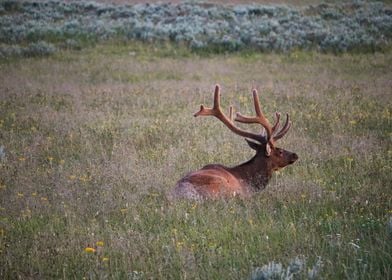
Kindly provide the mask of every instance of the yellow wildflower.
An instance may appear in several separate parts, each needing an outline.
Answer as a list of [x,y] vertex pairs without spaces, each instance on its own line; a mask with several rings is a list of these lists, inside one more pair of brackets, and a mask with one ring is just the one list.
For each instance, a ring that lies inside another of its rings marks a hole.
[[108,262],[109,260],[109,258],[107,257],[103,257],[102,260],[104,262]]
[[97,250],[91,247],[86,247],[84,250],[85,252],[90,253],[95,253],[96,251]]
[[184,242],[179,241],[175,243],[177,244],[176,245],[177,249],[181,249],[183,247],[184,243]]
[[79,180],[83,182],[87,182],[91,180],[91,177],[87,175],[83,175],[79,177]]
[[97,241],[96,244],[98,247],[103,247],[104,246],[104,242],[102,241]]

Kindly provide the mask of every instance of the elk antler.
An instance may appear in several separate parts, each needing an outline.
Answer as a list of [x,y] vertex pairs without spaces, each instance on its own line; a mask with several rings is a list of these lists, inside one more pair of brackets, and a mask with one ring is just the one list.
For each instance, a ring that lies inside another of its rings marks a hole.
[[253,96],[256,115],[255,117],[251,117],[245,116],[238,112],[237,111],[236,118],[233,120],[243,123],[254,123],[261,124],[266,131],[267,135],[261,134],[257,134],[253,133],[243,130],[235,125],[232,118],[233,109],[231,105],[230,108],[229,119],[222,111],[220,105],[220,89],[219,85],[216,85],[214,95],[214,103],[212,108],[205,108],[204,105],[201,105],[200,110],[194,114],[195,117],[200,116],[214,116],[224,123],[228,128],[236,134],[241,136],[255,140],[261,143],[266,143],[268,142],[272,145],[277,140],[281,138],[286,134],[289,129],[291,125],[288,114],[287,115],[286,122],[283,128],[277,133],[276,132],[279,126],[280,117],[280,113],[276,112],[276,124],[272,127],[269,122],[260,109],[260,105],[258,96],[256,88],[253,91]]
[[[268,142],[271,138],[272,132],[272,128],[268,120],[264,115],[261,110],[258,96],[257,91],[255,88],[252,93],[253,95],[255,109],[256,115],[255,117],[251,117],[245,116],[238,112],[236,117],[235,120],[242,123],[257,123],[262,125],[265,129],[267,134],[266,139]],[[278,124],[279,119],[278,117],[277,122]]]
[[[288,114],[286,114],[286,120],[285,124],[281,130],[273,136],[273,142],[277,141],[278,140],[284,136],[287,133],[291,126],[291,122]],[[279,121],[278,120],[275,126],[275,130],[273,130],[274,133],[278,126]],[[279,113],[275,113],[278,115],[278,114],[280,115]]]

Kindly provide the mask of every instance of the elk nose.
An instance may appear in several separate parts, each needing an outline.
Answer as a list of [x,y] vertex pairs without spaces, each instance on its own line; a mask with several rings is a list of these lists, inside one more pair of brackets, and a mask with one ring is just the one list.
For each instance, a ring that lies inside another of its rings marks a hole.
[[290,163],[294,163],[297,159],[298,161],[298,155],[295,153],[293,153],[291,157],[291,159]]

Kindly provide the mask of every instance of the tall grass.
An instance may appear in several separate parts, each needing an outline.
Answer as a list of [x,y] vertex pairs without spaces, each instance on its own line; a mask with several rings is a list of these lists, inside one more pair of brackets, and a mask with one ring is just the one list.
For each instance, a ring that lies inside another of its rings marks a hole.
[[[235,279],[273,277],[341,279],[387,279],[392,277],[392,241],[390,220],[392,215],[391,166],[391,89],[392,53],[365,55],[333,55],[297,52],[285,55],[242,54],[227,56],[199,57],[191,53],[183,56],[163,50],[129,46],[106,45],[76,53],[59,53],[49,58],[33,58],[0,64],[0,242],[0,275],[2,279],[71,279],[125,279]],[[250,93],[253,86],[259,88],[262,105],[270,118],[275,110],[289,113],[295,124],[280,145],[299,154],[299,162],[277,173],[266,190],[249,199],[218,200],[201,203],[168,200],[167,196],[179,178],[189,171],[214,162],[233,165],[249,158],[252,154],[246,143],[214,119],[194,119],[192,115],[200,103],[210,104],[214,85],[219,82],[222,86],[223,106],[231,104],[244,113],[253,111]]]

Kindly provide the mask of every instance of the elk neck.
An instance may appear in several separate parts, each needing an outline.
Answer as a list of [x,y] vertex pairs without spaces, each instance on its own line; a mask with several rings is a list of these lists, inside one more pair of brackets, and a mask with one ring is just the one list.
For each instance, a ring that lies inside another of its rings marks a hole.
[[272,176],[273,169],[270,165],[268,158],[258,153],[248,161],[241,164],[237,166],[230,168],[229,171],[236,177],[240,180],[243,181],[255,191],[261,190],[265,188]]

